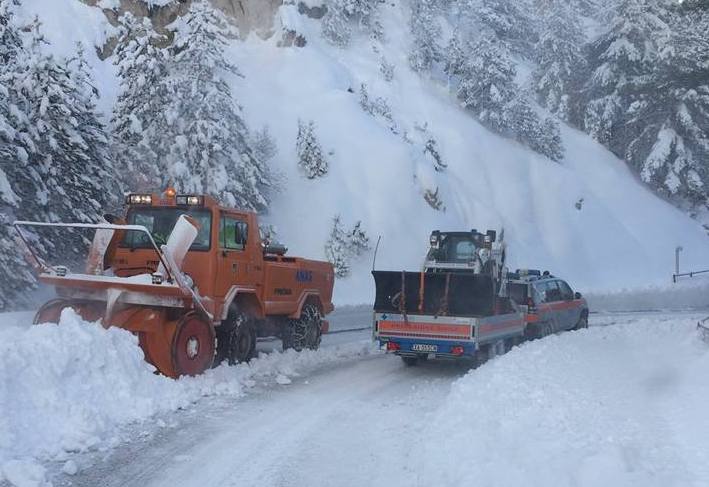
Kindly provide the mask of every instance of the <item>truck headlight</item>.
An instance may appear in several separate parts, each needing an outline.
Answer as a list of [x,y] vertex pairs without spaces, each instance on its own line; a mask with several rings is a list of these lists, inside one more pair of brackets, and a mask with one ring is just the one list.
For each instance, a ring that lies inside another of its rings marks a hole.
[[179,206],[204,206],[204,199],[202,196],[190,195],[178,195],[175,199],[176,204]]
[[132,205],[143,204],[152,205],[152,195],[140,194],[131,194],[128,198],[128,203]]

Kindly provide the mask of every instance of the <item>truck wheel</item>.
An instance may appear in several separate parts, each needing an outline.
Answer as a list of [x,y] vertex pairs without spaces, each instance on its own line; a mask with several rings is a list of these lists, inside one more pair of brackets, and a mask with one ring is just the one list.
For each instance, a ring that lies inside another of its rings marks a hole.
[[254,354],[256,342],[256,334],[248,315],[242,312],[234,312],[217,330],[217,357],[216,364],[220,363],[226,359],[229,365],[233,365],[240,362],[247,362]]
[[413,366],[418,365],[419,359],[418,357],[406,356],[401,356],[402,361],[403,361],[406,366]]
[[200,374],[212,366],[215,354],[215,348],[214,344],[215,332],[213,325],[194,312],[189,312],[178,322],[171,346],[171,353],[174,370],[177,377],[186,375],[193,376]]
[[585,329],[583,328],[588,328],[588,315],[585,313],[583,313],[580,318],[579,320],[573,329],[576,330]]
[[321,344],[322,326],[322,318],[319,310],[317,306],[310,304],[306,304],[303,308],[299,319],[292,319],[288,321],[284,328],[282,338],[284,351],[291,348],[299,352],[305,349],[317,350]]

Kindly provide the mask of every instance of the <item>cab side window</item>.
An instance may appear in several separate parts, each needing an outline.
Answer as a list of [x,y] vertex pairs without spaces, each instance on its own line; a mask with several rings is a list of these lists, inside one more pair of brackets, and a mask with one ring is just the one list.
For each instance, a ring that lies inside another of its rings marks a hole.
[[545,284],[545,301],[543,301],[547,303],[554,302],[562,300],[561,296],[561,292],[558,286],[556,281],[547,281]]
[[534,300],[536,304],[538,304],[547,302],[546,297],[546,283],[541,282],[537,283],[533,286],[534,292]]
[[558,281],[558,283],[561,293],[561,299],[564,300],[573,300],[574,298],[574,294],[572,290],[568,284],[566,282],[562,281]]
[[220,237],[220,244],[223,249],[234,250],[244,250],[245,248],[248,237],[248,224],[245,222],[234,217],[226,216],[222,216],[221,220]]

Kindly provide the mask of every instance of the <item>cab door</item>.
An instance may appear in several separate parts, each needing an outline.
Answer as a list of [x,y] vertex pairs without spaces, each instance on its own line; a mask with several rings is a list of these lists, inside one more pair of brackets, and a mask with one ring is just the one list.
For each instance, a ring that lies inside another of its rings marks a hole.
[[556,332],[562,329],[565,322],[564,311],[560,309],[561,303],[561,297],[560,290],[555,280],[545,280],[539,282],[538,286],[541,296],[542,304],[538,307],[543,313],[542,319],[551,325],[553,331]]
[[565,325],[565,329],[571,329],[576,326],[581,317],[582,308],[579,303],[576,302],[574,293],[568,284],[564,280],[559,280],[558,283],[561,293],[562,298],[566,304]]
[[220,214],[219,229],[219,249],[217,259],[216,283],[215,287],[217,296],[224,297],[229,293],[233,286],[244,288],[255,289],[255,268],[253,260],[253,252],[249,251],[250,234],[253,230],[249,228],[248,219],[237,214],[224,213]]

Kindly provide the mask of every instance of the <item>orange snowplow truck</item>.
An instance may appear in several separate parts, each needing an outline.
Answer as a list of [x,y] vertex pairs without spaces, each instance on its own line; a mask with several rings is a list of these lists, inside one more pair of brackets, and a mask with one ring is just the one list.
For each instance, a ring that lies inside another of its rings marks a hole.
[[[127,211],[124,217],[107,216],[105,224],[44,223],[19,221],[14,223],[39,274],[39,280],[56,288],[58,297],[41,307],[35,317],[34,323],[57,323],[64,308],[73,308],[83,319],[126,329],[137,335],[147,360],[166,376],[196,375],[225,360],[231,363],[246,361],[254,354],[257,336],[276,336],[282,339],[284,349],[317,349],[329,323],[322,318],[333,310],[332,296],[335,275],[330,263],[287,256],[285,247],[262,241],[256,214],[220,206],[208,195],[178,195],[171,189],[162,194],[131,194],[126,197]],[[67,265],[49,265],[35,246],[43,229],[55,233],[64,229],[72,234],[89,229],[92,233],[87,259],[71,268]]]

